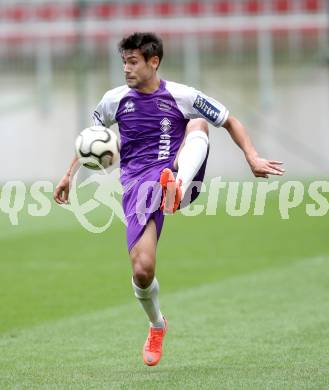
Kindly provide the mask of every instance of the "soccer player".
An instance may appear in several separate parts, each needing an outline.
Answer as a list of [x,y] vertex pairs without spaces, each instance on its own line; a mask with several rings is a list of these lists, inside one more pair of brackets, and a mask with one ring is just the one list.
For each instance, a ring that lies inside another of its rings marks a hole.
[[[118,123],[121,140],[120,162],[121,180],[124,190],[122,202],[127,222],[127,243],[133,271],[132,286],[135,294],[150,321],[149,333],[143,349],[144,362],[150,366],[156,365],[160,360],[162,352],[162,342],[168,326],[167,320],[161,312],[158,298],[159,284],[155,276],[156,250],[164,219],[164,214],[172,214],[182,205],[194,200],[199,193],[192,182],[203,180],[209,151],[208,122],[217,127],[224,127],[244,153],[246,160],[255,176],[266,178],[270,175],[282,175],[284,171],[280,162],[259,157],[244,127],[239,120],[232,116],[223,104],[188,86],[160,79],[157,74],[163,55],[163,47],[161,39],[153,33],[135,33],[121,40],[119,47],[127,85],[121,86],[106,92],[93,114],[94,124],[108,127],[114,123]],[[55,189],[54,198],[60,204],[68,202],[70,177],[76,158]],[[144,196],[147,202],[158,202],[156,207],[145,209],[144,219],[140,218],[138,207],[140,194]],[[155,188],[147,188],[143,185],[148,182],[158,182],[160,191]]]

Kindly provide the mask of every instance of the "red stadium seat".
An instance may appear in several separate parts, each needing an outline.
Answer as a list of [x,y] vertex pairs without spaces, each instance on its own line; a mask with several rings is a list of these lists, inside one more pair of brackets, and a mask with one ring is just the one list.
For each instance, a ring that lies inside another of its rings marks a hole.
[[221,14],[228,14],[232,12],[233,10],[233,6],[232,2],[224,0],[220,0],[222,1],[215,1],[213,5],[213,9],[214,13]]
[[290,11],[292,6],[291,1],[292,0],[274,0],[272,4],[272,9],[274,12],[281,13],[285,13]]
[[104,19],[117,15],[118,9],[118,5],[116,4],[99,4],[92,7],[92,11],[91,14],[99,18],[106,18]]
[[156,15],[169,16],[175,13],[175,7],[173,3],[167,2],[161,2],[163,3],[158,3],[154,4],[154,12]]
[[64,13],[65,16],[70,19],[74,19],[79,17],[80,15],[80,7],[76,4],[73,4],[65,6]]
[[203,4],[197,1],[194,1],[184,4],[184,12],[189,15],[195,16],[200,14],[204,12],[204,8]]
[[262,11],[263,7],[262,6],[262,2],[259,0],[249,0],[243,3],[243,11],[248,13],[251,14],[258,14]]
[[125,16],[129,16],[133,17],[146,15],[147,7],[143,4],[136,2],[135,3],[131,3],[123,6]]
[[14,7],[9,7],[4,10],[3,14],[4,18],[8,19],[12,21],[21,22],[28,19],[31,15],[30,8],[25,6],[12,6]]
[[60,9],[55,5],[49,4],[45,4],[47,5],[39,5],[36,9],[36,13],[35,13],[38,18],[46,20],[52,20],[58,18],[60,14]]
[[[303,3],[303,8],[307,11],[314,12],[316,12],[322,9],[320,0],[304,0]],[[323,8],[325,8],[324,6]]]

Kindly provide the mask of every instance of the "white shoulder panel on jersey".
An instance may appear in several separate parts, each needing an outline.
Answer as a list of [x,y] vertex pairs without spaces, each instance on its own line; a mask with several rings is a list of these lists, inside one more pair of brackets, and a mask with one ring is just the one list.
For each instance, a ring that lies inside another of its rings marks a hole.
[[92,116],[95,125],[99,125],[109,127],[116,122],[116,114],[121,100],[131,89],[126,85],[124,85],[113,89],[106,92],[102,99],[97,106]]
[[223,125],[228,117],[229,112],[225,106],[216,100],[193,88],[188,86],[170,81],[166,81],[166,88],[175,100],[178,107],[185,119],[203,118],[218,128]]

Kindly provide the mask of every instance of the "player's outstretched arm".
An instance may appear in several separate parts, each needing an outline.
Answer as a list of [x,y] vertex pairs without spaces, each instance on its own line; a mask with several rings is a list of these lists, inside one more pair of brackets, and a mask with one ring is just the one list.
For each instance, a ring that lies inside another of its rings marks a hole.
[[53,196],[55,201],[59,204],[67,204],[68,202],[69,190],[70,177],[72,174],[75,166],[78,160],[79,159],[75,157],[71,163],[69,169],[59,182],[55,189],[54,194]]
[[257,177],[261,177],[268,178],[268,175],[276,175],[283,176],[284,170],[281,166],[283,163],[279,161],[265,159],[258,156],[258,154],[252,143],[250,138],[245,128],[238,119],[230,115],[223,125],[227,130],[234,141],[242,150],[244,153],[247,161],[253,173]]

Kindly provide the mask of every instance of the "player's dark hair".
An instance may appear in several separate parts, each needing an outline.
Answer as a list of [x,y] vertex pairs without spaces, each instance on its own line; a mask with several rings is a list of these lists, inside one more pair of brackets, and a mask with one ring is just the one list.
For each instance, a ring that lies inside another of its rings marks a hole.
[[122,55],[124,50],[132,50],[139,49],[144,57],[145,61],[147,61],[154,56],[158,56],[160,65],[163,55],[163,44],[161,39],[156,34],[149,32],[136,32],[124,38],[119,42],[118,48],[119,46],[119,51]]

